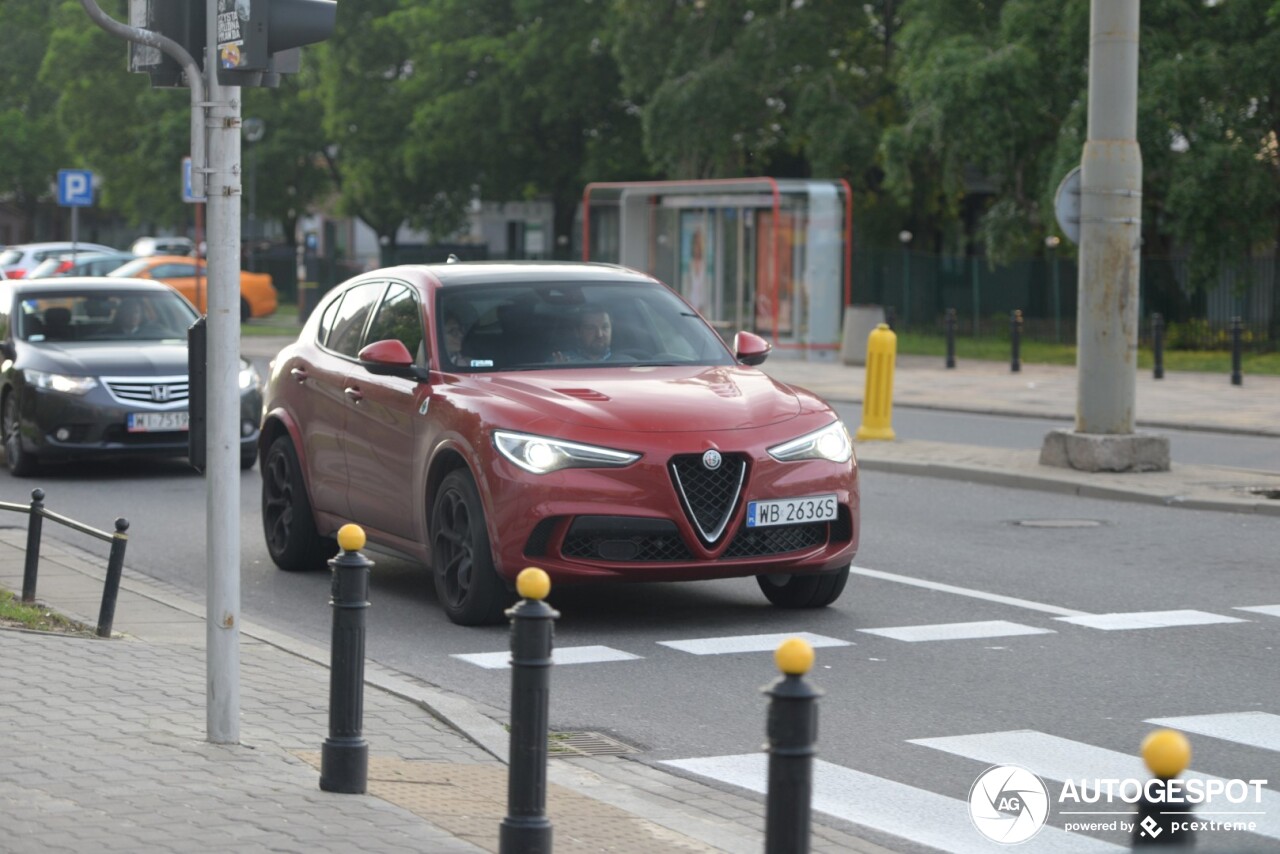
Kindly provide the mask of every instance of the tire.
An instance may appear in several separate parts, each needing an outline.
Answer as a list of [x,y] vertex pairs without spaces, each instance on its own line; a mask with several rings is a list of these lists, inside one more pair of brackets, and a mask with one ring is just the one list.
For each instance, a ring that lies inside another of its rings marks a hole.
[[836,571],[816,574],[784,575],[780,574],[756,576],[757,583],[768,600],[777,607],[792,609],[806,609],[826,607],[838,599],[848,580],[849,566]]
[[244,298],[240,298],[240,317],[241,323],[248,322],[252,316],[251,308],[248,302]]
[[28,477],[36,473],[38,466],[38,459],[36,455],[23,449],[21,439],[21,417],[18,410],[17,392],[12,390],[4,395],[3,405],[0,409],[0,422],[3,428],[3,443],[7,468],[13,477]]
[[300,466],[290,437],[286,435],[277,438],[269,448],[262,471],[262,515],[264,535],[269,554],[278,567],[287,571],[306,571],[324,567],[336,551],[333,541],[322,537],[317,532]]
[[257,459],[257,452],[251,453],[242,451],[240,459],[240,470],[245,471],[252,469]]
[[432,555],[435,587],[441,607],[452,622],[466,627],[504,622],[504,609],[510,597],[494,566],[482,503],[474,481],[464,468],[447,474],[435,495],[431,519]]

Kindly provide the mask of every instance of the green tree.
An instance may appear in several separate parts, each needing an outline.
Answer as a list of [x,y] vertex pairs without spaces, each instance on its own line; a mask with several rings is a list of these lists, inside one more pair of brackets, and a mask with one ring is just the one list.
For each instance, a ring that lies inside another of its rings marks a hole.
[[553,204],[557,254],[563,256],[585,184],[592,180],[647,177],[648,170],[640,149],[637,119],[619,93],[618,71],[608,46],[608,3],[588,0],[438,0],[406,3],[389,21],[398,30],[414,34],[413,69],[404,81],[412,106],[407,166],[415,181],[428,181],[449,200],[463,202],[477,196],[488,201],[517,201],[548,197]]
[[57,91],[37,79],[37,73],[45,57],[52,29],[51,9],[53,5],[49,0],[0,0],[0,17],[9,35],[7,48],[0,56],[0,153],[0,189],[21,212],[24,219],[19,241],[31,241],[39,203],[48,197],[58,167],[88,165],[82,160],[72,161],[64,151],[56,119]]

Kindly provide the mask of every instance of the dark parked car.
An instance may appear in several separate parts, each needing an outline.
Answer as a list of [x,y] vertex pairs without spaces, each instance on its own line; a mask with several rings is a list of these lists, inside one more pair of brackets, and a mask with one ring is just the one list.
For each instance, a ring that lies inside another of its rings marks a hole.
[[754,576],[770,601],[782,607],[813,608],[833,603],[845,585],[860,532],[857,467],[847,429],[827,404],[809,392],[779,383],[757,369],[771,346],[756,334],[738,332],[733,352],[689,305],[655,278],[610,264],[456,263],[373,270],[336,287],[318,304],[296,342],[281,351],[273,363],[264,406],[262,514],[268,550],[279,567],[295,571],[324,565],[334,533],[347,521],[363,525],[370,540],[433,566],[438,599],[452,621],[470,625],[500,620],[514,576],[530,564],[545,569],[555,581],[703,579]]
[[[0,418],[7,467],[14,476],[29,476],[43,462],[137,455],[186,456],[188,452],[188,389],[187,330],[199,315],[185,299],[163,283],[123,279],[63,278],[52,280],[0,281],[0,350],[5,360],[0,376]],[[241,465],[246,469],[254,464],[262,398],[261,381],[252,365],[242,360],[240,375],[241,403]]]

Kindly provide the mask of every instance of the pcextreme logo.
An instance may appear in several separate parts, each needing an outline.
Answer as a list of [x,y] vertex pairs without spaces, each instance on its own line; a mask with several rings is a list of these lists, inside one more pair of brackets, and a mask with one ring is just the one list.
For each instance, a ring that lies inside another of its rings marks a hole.
[[1040,831],[1048,819],[1050,802],[1047,787],[1038,776],[1020,766],[1003,765],[991,767],[977,778],[970,791],[968,803],[970,817],[976,829],[985,837],[998,843],[1015,844],[1027,841]]

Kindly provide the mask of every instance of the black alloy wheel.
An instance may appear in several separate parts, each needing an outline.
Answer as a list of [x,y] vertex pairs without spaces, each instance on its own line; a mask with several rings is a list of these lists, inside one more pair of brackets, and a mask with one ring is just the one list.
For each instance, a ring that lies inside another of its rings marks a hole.
[[35,454],[24,450],[21,441],[21,423],[16,390],[10,390],[5,394],[0,419],[3,426],[3,443],[8,471],[15,477],[28,477],[34,474],[38,467],[38,460]]
[[320,537],[315,526],[300,465],[290,437],[285,435],[274,440],[268,451],[262,473],[262,517],[265,540],[271,559],[282,569],[289,571],[305,571],[323,567],[337,549],[331,538]]
[[833,603],[841,594],[849,577],[849,566],[833,572],[810,574],[768,574],[756,576],[757,583],[768,600],[776,606],[791,609],[804,609],[825,607]]
[[447,474],[437,491],[431,516],[432,554],[435,587],[441,606],[450,620],[456,624],[470,626],[493,624],[504,621],[503,612],[509,596],[495,569],[481,500],[474,482],[466,470],[460,469]]

